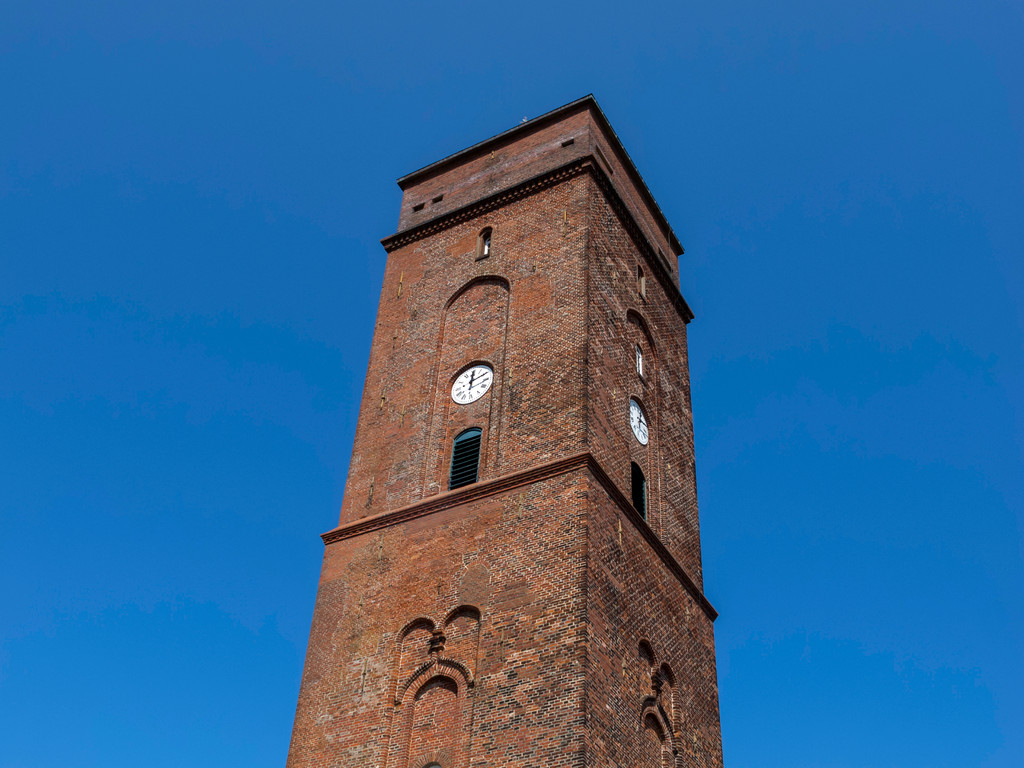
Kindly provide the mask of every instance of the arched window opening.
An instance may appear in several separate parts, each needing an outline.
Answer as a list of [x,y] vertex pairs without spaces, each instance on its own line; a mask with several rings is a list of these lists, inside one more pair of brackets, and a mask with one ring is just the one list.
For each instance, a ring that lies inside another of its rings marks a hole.
[[647,494],[645,477],[640,467],[635,462],[631,462],[631,475],[632,501],[633,505],[645,520],[647,519]]
[[476,260],[480,260],[488,258],[491,252],[492,229],[488,227],[481,231],[478,237]]
[[635,347],[635,351],[636,371],[642,378],[644,374],[644,367],[643,352],[641,347],[638,343]]
[[464,431],[455,438],[452,451],[449,486],[449,491],[476,482],[478,478],[479,463],[482,429],[475,427]]

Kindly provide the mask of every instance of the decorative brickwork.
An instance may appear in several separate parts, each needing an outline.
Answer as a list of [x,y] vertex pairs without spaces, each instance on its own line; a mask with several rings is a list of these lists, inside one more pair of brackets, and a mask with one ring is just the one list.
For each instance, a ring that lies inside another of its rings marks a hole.
[[468,765],[468,750],[472,724],[472,697],[480,634],[480,611],[473,606],[459,606],[440,624],[423,617],[414,620],[400,633],[396,644],[394,677],[396,688],[389,717],[391,725],[388,741],[387,765],[403,768],[434,763],[455,768]]
[[[383,242],[389,256],[339,527],[323,535],[325,556],[288,762],[289,768],[535,768],[721,767],[721,749],[711,605],[703,595],[685,327],[692,316],[677,287],[678,242],[595,102],[589,96],[404,178],[399,232]],[[468,429],[481,429],[477,482],[447,491],[453,440]],[[475,365],[494,372],[485,391],[459,404],[450,395],[456,379]],[[634,464],[645,477],[646,519],[630,500]],[[629,400],[641,404],[648,433],[638,440],[629,422]]]

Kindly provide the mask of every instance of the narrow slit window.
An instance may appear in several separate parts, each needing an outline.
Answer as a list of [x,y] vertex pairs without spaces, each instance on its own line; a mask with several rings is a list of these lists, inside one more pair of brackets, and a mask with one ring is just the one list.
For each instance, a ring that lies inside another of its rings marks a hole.
[[412,211],[417,212],[423,210],[425,206],[425,203],[420,203],[413,205]]
[[637,289],[640,296],[646,298],[646,280],[643,268],[638,265],[637,268]]
[[478,476],[482,428],[470,428],[459,434],[454,441],[451,462],[449,485],[449,490],[451,490],[477,482]]
[[645,476],[639,466],[635,462],[631,462],[631,470],[632,504],[645,520],[647,519],[647,493]]
[[489,257],[491,253],[491,245],[492,231],[490,227],[488,227],[481,231],[478,237],[477,253],[476,258],[478,261]]
[[636,370],[639,376],[643,377],[644,373],[644,368],[643,353],[640,345],[636,345],[635,350]]

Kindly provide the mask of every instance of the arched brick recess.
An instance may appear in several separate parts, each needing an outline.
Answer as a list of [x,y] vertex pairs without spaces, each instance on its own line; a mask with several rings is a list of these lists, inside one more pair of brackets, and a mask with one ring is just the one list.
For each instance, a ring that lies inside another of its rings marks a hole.
[[642,728],[641,743],[638,768],[669,768],[670,763],[671,750],[666,727],[657,713],[651,711],[644,713],[641,722]]
[[437,675],[425,682],[416,693],[410,707],[408,766],[417,766],[436,756],[447,755],[449,763],[457,749],[462,728],[458,686],[455,680],[444,675]]
[[[476,277],[457,290],[446,303],[441,322],[436,359],[437,365],[429,443],[432,448],[427,454],[424,478],[425,495],[432,495],[446,488],[445,479],[452,438],[464,429],[475,426],[483,429],[479,472],[480,480],[495,476],[497,469],[491,457],[496,456],[499,434],[495,427],[499,424],[504,383],[505,353],[509,312],[510,284],[505,278],[495,275]],[[494,381],[489,392],[476,402],[465,405],[454,404],[450,396],[451,387],[460,372],[471,364],[486,364],[494,370]]]
[[460,606],[447,617],[444,624],[444,632],[446,637],[445,654],[449,658],[458,660],[465,665],[471,676],[476,675],[476,669],[480,635],[480,611],[473,606]]
[[[682,765],[679,740],[679,708],[675,676],[668,662],[659,662],[651,644],[646,640],[640,640],[638,647],[637,665],[638,691],[640,700],[639,717],[641,735],[640,752],[644,756],[641,761],[642,765],[672,766],[676,768]],[[655,737],[660,745],[656,752],[652,746]]]
[[[659,535],[664,528],[663,489],[663,479],[661,475],[661,432],[660,427],[662,420],[659,385],[660,367],[653,336],[646,320],[636,309],[629,309],[626,314],[625,340],[628,345],[628,368],[625,380],[634,382],[630,392],[642,405],[648,421],[649,435],[648,445],[644,446],[633,440],[629,441],[631,459],[639,465],[647,478],[648,490],[647,522]],[[644,357],[644,376],[639,376],[635,369],[635,346],[640,347]]]
[[430,619],[420,618],[406,626],[400,635],[399,644],[399,655],[395,678],[400,681],[408,679],[416,670],[429,660],[429,645],[434,629],[434,624]]
[[386,765],[390,768],[414,768],[435,762],[446,768],[466,768],[472,722],[472,693],[475,686],[475,668],[479,651],[480,611],[474,606],[462,605],[450,610],[441,622],[424,616],[408,623],[398,635],[394,697],[390,709],[390,734]]

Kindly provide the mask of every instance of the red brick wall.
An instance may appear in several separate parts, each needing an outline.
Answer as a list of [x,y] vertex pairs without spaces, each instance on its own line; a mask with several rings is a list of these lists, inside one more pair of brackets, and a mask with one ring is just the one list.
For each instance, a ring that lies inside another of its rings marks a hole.
[[[289,768],[320,766],[423,768],[414,761],[433,752],[444,768],[473,765],[532,766],[581,765],[585,612],[586,495],[578,471],[471,504],[458,506],[412,521],[337,542],[327,547],[289,757]],[[456,682],[456,693],[433,694],[422,710],[415,698],[422,686],[439,675]],[[430,641],[439,628],[445,638],[438,662],[415,678],[416,670],[431,660]]]
[[[600,188],[595,183],[591,189],[591,221],[588,252],[589,283],[588,350],[590,449],[628,497],[630,486],[630,461],[635,461],[643,470],[650,484],[649,524],[699,587],[702,582],[686,337],[687,327],[661,284],[650,277],[650,268]],[[649,444],[643,447],[633,436],[627,415],[631,396],[642,402],[649,425]],[[636,375],[634,346],[639,342],[645,350],[645,376]],[[638,264],[647,274],[645,297],[639,294],[636,276]]]
[[[393,251],[389,256],[341,516],[341,523],[396,508],[446,490],[450,437],[466,426],[484,426],[485,451],[481,478],[492,477],[585,449],[583,360],[586,352],[584,259],[589,179],[581,174],[561,184]],[[449,392],[456,373],[473,361],[486,361],[495,368],[494,384],[487,396],[469,406],[454,406]],[[492,227],[492,256],[481,261],[475,259],[477,235],[485,227]]]
[[[588,754],[587,766],[632,766],[641,767],[661,765],[652,756],[661,752],[652,748],[652,734],[642,726],[645,712],[659,716],[657,705],[661,704],[665,738],[678,755],[668,764],[676,768],[720,768],[722,757],[713,630],[711,620],[674,576],[669,573],[629,519],[597,483],[590,482],[587,611],[589,627],[587,668]],[[668,675],[658,697],[653,690],[652,676],[662,668]],[[649,658],[644,659],[639,651],[642,642],[652,650]]]
[[[413,195],[444,195],[432,217],[564,165],[564,153],[578,153],[576,166],[499,205],[476,210],[428,231],[391,241],[339,529],[324,535],[327,544],[288,762],[289,768],[424,768],[603,766],[721,766],[712,612],[700,591],[701,579],[685,323],[672,280],[657,280],[658,218],[643,209],[643,198],[588,106],[465,163],[419,180],[406,190],[402,222],[417,225],[407,205]],[[483,428],[480,483],[446,492],[452,438],[470,425]],[[491,390],[475,404],[456,406],[449,395],[455,376],[470,363],[486,363],[496,372]],[[629,504],[630,460],[641,465],[650,483],[648,523],[639,519]],[[644,402],[652,435],[646,448],[633,439],[627,415],[630,396]],[[492,255],[478,261],[477,238],[484,226],[492,230]],[[648,271],[647,296],[637,294],[636,264]],[[645,376],[636,374],[634,348],[644,348]],[[601,161],[584,158],[604,141]]]
[[[651,766],[652,735],[643,729],[643,714],[652,711],[652,673],[666,666],[671,674],[655,702],[664,708],[662,736],[682,761],[671,766],[721,766],[712,621],[639,533],[636,522],[584,468],[518,489],[333,543],[327,549],[289,759],[290,768],[313,766],[375,766],[405,768],[436,759],[444,768],[473,765],[532,766]],[[649,660],[639,657],[641,641],[652,648]]]

